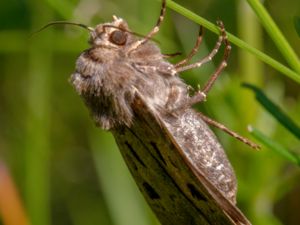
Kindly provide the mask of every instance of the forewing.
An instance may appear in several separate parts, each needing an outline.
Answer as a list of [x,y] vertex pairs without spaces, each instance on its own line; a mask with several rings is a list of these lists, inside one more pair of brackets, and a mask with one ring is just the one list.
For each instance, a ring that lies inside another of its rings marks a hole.
[[135,114],[133,123],[130,128],[125,126],[120,129],[114,130],[113,134],[124,158],[140,190],[155,213],[160,221],[163,225],[202,224],[251,224],[244,215],[211,184],[206,178],[200,170],[192,166],[193,164],[184,153],[174,139],[161,119],[145,104],[140,95],[137,95],[133,105],[133,109]]

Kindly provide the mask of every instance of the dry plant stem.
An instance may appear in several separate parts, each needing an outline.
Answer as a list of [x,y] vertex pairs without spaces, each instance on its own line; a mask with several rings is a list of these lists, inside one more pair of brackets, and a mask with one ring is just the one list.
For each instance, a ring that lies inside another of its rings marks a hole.
[[260,146],[252,142],[248,139],[244,137],[241,136],[235,132],[231,130],[222,124],[215,121],[199,112],[198,113],[199,115],[206,123],[215,127],[222,130],[223,131],[234,137],[244,143],[250,146],[250,147],[255,149],[258,150],[260,149]]
[[203,26],[200,25],[199,32],[195,45],[187,57],[181,61],[175,64],[175,66],[176,68],[186,65],[191,59],[198,51],[199,47],[202,42],[203,34]]
[[2,221],[5,225],[29,225],[28,219],[24,208],[19,194],[15,184],[8,170],[5,165],[1,162],[0,163],[0,213]]

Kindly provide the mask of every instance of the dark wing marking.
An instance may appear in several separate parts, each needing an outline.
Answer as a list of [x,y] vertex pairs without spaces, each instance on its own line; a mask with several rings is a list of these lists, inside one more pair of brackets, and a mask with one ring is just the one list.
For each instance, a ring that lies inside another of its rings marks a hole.
[[206,179],[202,172],[192,166],[192,164],[171,135],[164,123],[144,102],[141,96],[137,95],[133,105],[134,115],[133,125],[129,128],[125,126],[120,129],[112,131],[117,143],[126,162],[140,190],[156,215],[163,225],[180,225],[184,224],[195,225],[218,224],[222,225],[237,224],[250,224],[246,217],[241,213],[239,209],[235,206],[218,191],[210,181]]

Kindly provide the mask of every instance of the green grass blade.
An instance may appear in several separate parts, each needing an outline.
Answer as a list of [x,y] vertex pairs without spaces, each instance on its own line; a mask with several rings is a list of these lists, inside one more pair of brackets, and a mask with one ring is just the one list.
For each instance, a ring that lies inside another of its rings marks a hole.
[[75,6],[71,3],[69,1],[51,0],[46,0],[46,4],[47,2],[51,8],[52,7],[54,11],[58,13],[61,16],[66,19],[70,19],[72,17]]
[[299,166],[300,166],[300,156],[293,153],[288,150],[278,143],[274,141],[268,137],[258,130],[252,127],[249,127],[249,130],[251,134],[254,138],[265,146],[271,149],[284,158],[290,162]]
[[300,38],[300,17],[295,17],[294,20],[294,26],[297,33]]
[[101,189],[104,194],[105,201],[110,212],[113,224],[116,225],[128,224],[133,225],[150,225],[149,218],[145,210],[146,206],[144,201],[139,194],[135,194],[138,190],[133,181],[124,161],[121,156],[113,137],[110,133],[104,132],[99,132],[96,130],[90,134],[90,143],[95,164],[96,172],[97,172]]
[[[300,73],[298,73],[285,66],[272,58],[266,54],[251,46],[237,37],[227,32],[228,38],[230,42],[243,49],[254,55],[259,59],[269,65],[283,74],[284,74],[295,81],[300,84]],[[194,22],[204,26],[204,27],[213,32],[219,34],[219,32],[218,27],[214,24],[178,4],[173,1],[169,0],[167,0],[167,6],[171,9],[186,17]],[[156,0],[159,1],[161,0]]]
[[247,0],[248,3],[252,8],[258,17],[259,17],[260,21],[279,50],[285,58],[290,66],[298,73],[300,73],[300,62],[298,57],[291,46],[289,44],[284,36],[273,20],[259,0]]
[[25,115],[26,125],[26,134],[24,140],[25,158],[24,158],[26,166],[25,171],[26,176],[25,193],[28,212],[33,225],[43,224],[44,225],[50,225],[50,170],[50,135],[50,101],[51,91],[49,83],[51,83],[51,69],[52,61],[51,36],[49,33],[48,36],[35,41],[31,46],[28,56],[30,65],[29,66],[29,74],[27,82],[28,88],[27,97],[28,111]]
[[248,88],[253,91],[258,102],[270,113],[276,118],[279,123],[280,123],[293,134],[298,138],[300,139],[300,127],[296,125],[294,121],[290,118],[275,104],[257,87],[253,85],[247,83],[243,83],[242,86]]

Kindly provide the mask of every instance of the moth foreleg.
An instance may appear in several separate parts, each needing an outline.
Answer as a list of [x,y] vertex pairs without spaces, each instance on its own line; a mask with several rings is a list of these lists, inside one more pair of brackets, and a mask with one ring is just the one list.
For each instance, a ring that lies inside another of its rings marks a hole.
[[153,37],[159,30],[160,28],[160,26],[165,16],[166,8],[166,0],[162,0],[162,5],[160,15],[155,26],[144,38],[135,42],[129,46],[127,55],[128,54],[133,51]]
[[191,51],[186,58],[175,64],[175,68],[178,68],[183,66],[187,64],[191,59],[198,51],[199,47],[202,42],[203,32],[203,26],[200,26],[199,31],[199,33],[195,44]]

